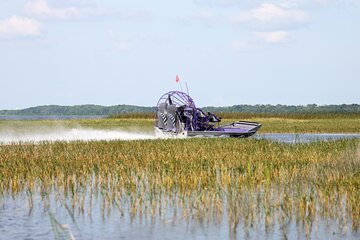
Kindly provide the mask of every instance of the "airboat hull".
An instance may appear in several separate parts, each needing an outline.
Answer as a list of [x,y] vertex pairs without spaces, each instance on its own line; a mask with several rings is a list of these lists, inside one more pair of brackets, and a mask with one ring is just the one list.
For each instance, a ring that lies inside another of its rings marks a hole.
[[254,122],[247,122],[244,121],[240,122],[236,122],[219,127],[215,130],[209,131],[185,131],[177,132],[169,131],[155,127],[155,131],[159,134],[164,136],[184,138],[189,137],[221,137],[242,138],[246,138],[254,135],[261,126],[262,125]]
[[187,135],[189,137],[222,137],[241,138],[246,138],[251,136],[257,132],[244,133],[232,132],[233,133],[218,131],[190,131],[192,132],[188,132]]

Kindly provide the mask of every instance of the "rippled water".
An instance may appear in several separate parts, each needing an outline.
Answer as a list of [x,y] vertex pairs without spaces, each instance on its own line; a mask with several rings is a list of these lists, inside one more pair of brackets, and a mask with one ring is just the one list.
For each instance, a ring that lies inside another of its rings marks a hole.
[[265,224],[265,216],[258,222],[253,225],[243,221],[239,222],[236,232],[229,231],[229,225],[226,211],[216,220],[199,217],[183,218],[180,209],[174,215],[175,209],[170,206],[164,208],[161,214],[156,213],[156,217],[144,214],[133,217],[129,214],[129,209],[125,209],[124,214],[114,207],[109,211],[102,211],[102,198],[95,198],[92,207],[91,215],[87,210],[83,213],[77,209],[71,210],[70,204],[65,202],[59,204],[53,199],[50,204],[44,203],[39,195],[33,198],[34,207],[30,209],[28,199],[24,196],[14,199],[10,196],[0,198],[0,239],[52,239],[56,236],[62,239],[281,239],[285,238],[292,239],[304,239],[308,237],[312,239],[359,239],[360,234],[351,230],[351,222],[345,218],[324,220],[320,218],[312,223],[310,235],[306,235],[309,225],[301,221],[297,223],[295,216],[288,223],[280,224],[281,213],[272,210],[272,222],[269,226]]
[[259,139],[266,139],[275,141],[279,142],[290,143],[305,143],[317,141],[329,141],[343,139],[360,138],[360,134],[353,134],[331,133],[302,133],[298,134],[290,133],[268,133],[264,134],[258,134],[254,135],[254,138]]

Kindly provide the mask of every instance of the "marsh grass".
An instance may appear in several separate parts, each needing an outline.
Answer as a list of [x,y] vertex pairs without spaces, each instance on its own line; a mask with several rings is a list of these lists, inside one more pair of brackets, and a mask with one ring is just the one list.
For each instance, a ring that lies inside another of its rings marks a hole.
[[305,120],[314,119],[359,119],[360,117],[360,113],[338,113],[334,112],[324,113],[273,113],[253,113],[233,112],[221,112],[219,113],[215,113],[219,116],[220,116],[225,119],[255,119],[264,118],[264,119],[268,118],[287,119],[296,119],[294,120],[301,119]]
[[[224,119],[248,119],[271,118],[294,119],[306,119],[304,120],[313,119],[360,119],[360,113],[339,113],[335,112],[321,113],[266,113],[258,113],[236,112],[215,112],[216,116],[220,116]],[[156,119],[156,112],[136,112],[134,113],[126,113],[114,114],[107,117],[113,119]]]
[[28,130],[45,130],[51,128],[77,128],[81,127],[86,128],[112,129],[114,128],[127,130],[128,129],[143,129],[141,128],[149,129],[153,129],[154,123],[154,119],[108,119],[78,119],[56,120],[22,120],[18,121],[14,120],[0,120],[0,131],[19,130],[27,131]]
[[[106,129],[115,129],[127,131],[153,132],[154,118],[127,118],[122,118],[89,119],[63,120],[44,120],[20,121],[4,120],[0,121],[0,134],[17,133],[15,134],[27,133],[30,131],[48,131],[52,129],[71,129],[75,128]],[[318,118],[300,119],[281,117],[270,117],[240,118],[228,119],[223,119],[222,123],[229,123],[235,121],[242,120],[255,121],[263,124],[258,133],[344,133],[360,133],[360,118],[353,117],[345,118]]]
[[324,221],[335,223],[342,233],[350,225],[353,232],[358,232],[360,217],[360,140],[347,140],[294,144],[283,144],[265,140],[247,139],[175,139],[168,140],[76,142],[62,142],[34,144],[15,144],[0,146],[0,195],[16,197],[26,192],[29,199],[29,206],[33,205],[32,195],[36,194],[40,195],[46,209],[50,209],[52,202],[64,205],[72,217],[76,214],[92,216],[94,201],[100,202],[100,211],[104,219],[113,214],[129,217],[132,222],[141,217],[155,221],[178,221],[195,222],[203,224],[221,223],[226,216],[230,234],[237,235],[238,226],[242,225],[245,232],[263,224],[267,232],[279,225],[286,237],[289,224],[295,223],[298,228],[306,232],[306,237],[311,237],[317,225]]
[[[260,122],[262,126],[259,132],[262,133],[293,133],[295,130],[299,133],[360,133],[360,113],[308,113],[278,114],[266,114],[244,113],[234,112],[236,113],[216,113],[220,116],[222,116],[222,123],[229,123],[235,121],[243,120]],[[108,120],[124,120],[125,122],[133,120],[134,123],[138,123],[141,126],[152,127],[151,120],[155,119],[155,113],[133,113],[131,114],[122,114],[110,116]]]
[[265,118],[261,119],[253,119],[251,120],[259,122],[263,125],[260,129],[259,133],[316,133],[360,133],[360,118],[347,118],[319,119],[295,119],[273,118]]

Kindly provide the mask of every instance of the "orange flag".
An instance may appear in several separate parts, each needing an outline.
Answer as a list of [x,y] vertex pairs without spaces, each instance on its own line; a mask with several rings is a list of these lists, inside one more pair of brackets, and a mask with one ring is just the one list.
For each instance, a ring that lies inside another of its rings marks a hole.
[[176,83],[179,83],[180,81],[180,79],[178,75],[176,75]]

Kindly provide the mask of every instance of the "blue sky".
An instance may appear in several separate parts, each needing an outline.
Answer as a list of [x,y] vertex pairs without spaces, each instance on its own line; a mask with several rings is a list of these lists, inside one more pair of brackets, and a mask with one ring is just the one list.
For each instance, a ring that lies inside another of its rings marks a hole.
[[183,1],[107,0],[17,0],[0,2],[0,109],[11,109],[53,104],[66,105],[91,104],[107,105],[126,104],[153,106],[161,95],[167,91],[181,89],[174,79],[178,73],[183,89],[187,81],[192,96],[198,106],[226,106],[238,104],[340,104],[360,103],[360,0],[285,0],[281,1],[243,0],[187,0]]

